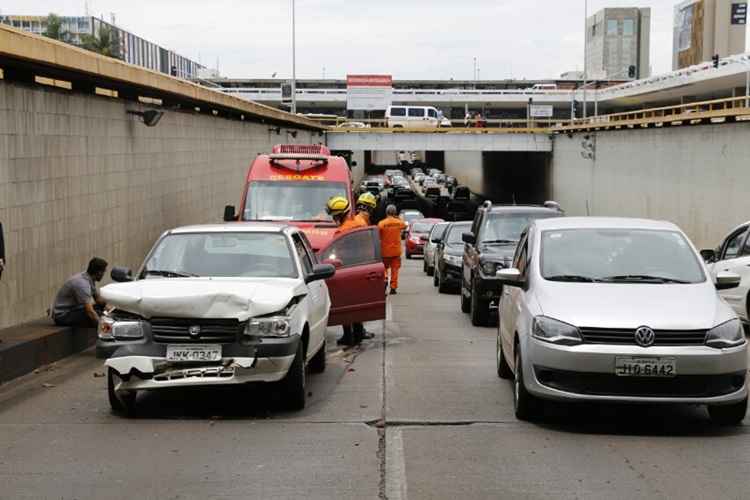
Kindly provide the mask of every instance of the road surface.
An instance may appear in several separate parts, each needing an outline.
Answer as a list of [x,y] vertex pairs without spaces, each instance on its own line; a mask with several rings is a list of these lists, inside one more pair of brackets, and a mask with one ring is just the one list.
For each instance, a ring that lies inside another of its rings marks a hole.
[[513,415],[510,383],[496,378],[494,360],[495,330],[471,327],[468,317],[460,313],[458,295],[438,295],[417,260],[405,262],[399,295],[389,298],[389,320],[367,326],[378,335],[357,351],[346,352],[334,347],[338,329],[329,330],[329,365],[325,374],[309,376],[308,408],[296,414],[277,411],[263,389],[229,390],[195,390],[143,395],[138,418],[129,420],[110,414],[101,362],[89,351],[0,387],[0,499],[198,499],[366,498],[410,499],[539,498],[687,499],[750,498],[750,436],[747,425],[729,430],[712,427],[703,408],[593,405],[552,407],[542,423],[519,423]]

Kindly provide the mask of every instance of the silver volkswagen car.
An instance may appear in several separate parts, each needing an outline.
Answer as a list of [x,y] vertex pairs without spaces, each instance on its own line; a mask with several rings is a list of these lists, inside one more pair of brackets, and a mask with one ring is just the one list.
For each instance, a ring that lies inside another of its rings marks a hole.
[[747,345],[741,323],[733,311],[716,291],[738,286],[739,278],[736,274],[720,273],[713,279],[692,243],[678,227],[668,222],[633,219],[574,217],[537,220],[528,227],[517,247],[513,267],[497,271],[504,287],[500,300],[496,358],[499,377],[514,379],[514,398],[516,417],[531,420],[542,410],[542,400],[681,403],[705,404],[713,421],[733,425],[743,421],[747,406]]

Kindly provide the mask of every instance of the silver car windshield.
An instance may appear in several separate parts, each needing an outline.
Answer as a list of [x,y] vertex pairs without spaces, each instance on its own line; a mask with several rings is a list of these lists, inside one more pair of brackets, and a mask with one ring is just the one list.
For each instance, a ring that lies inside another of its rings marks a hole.
[[228,277],[298,277],[286,236],[279,233],[233,233],[198,233],[169,235],[162,239],[149,257],[142,273],[143,277],[168,277],[175,278],[191,276]]
[[558,215],[543,212],[541,213],[500,213],[490,214],[486,223],[480,231],[478,243],[516,243],[520,238],[522,232],[533,220],[537,219],[553,217]]
[[450,230],[445,239],[448,245],[462,243],[462,234],[471,230],[471,223],[463,223],[461,224],[453,224],[450,228]]
[[693,250],[683,235],[679,232],[659,230],[617,229],[568,229],[543,231],[541,237],[541,274],[545,279],[554,281],[662,284],[691,283],[705,282],[706,277]]

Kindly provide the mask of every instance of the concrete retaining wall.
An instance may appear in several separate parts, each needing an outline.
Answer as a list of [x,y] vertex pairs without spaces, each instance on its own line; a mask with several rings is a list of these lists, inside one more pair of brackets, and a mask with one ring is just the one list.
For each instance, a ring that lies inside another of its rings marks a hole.
[[225,203],[237,204],[248,165],[257,153],[268,152],[273,144],[285,142],[318,143],[322,138],[300,129],[294,139],[283,129],[279,136],[266,125],[229,120],[203,115],[167,111],[158,126],[149,129],[125,110],[138,108],[135,104],[104,97],[84,95],[40,87],[25,87],[0,81],[0,219],[5,229],[7,268],[0,281],[0,328],[42,316],[65,277],[84,269],[89,258],[95,255],[114,263],[137,267],[154,241],[163,230],[179,225],[220,221]]
[[584,215],[588,212],[593,215],[648,217],[673,221],[679,225],[699,247],[715,247],[730,229],[750,218],[750,124],[739,123],[673,128],[598,132],[596,136],[596,160],[586,160],[581,157],[583,134],[576,134],[571,138],[563,134],[555,137],[551,174],[552,193],[570,215]]

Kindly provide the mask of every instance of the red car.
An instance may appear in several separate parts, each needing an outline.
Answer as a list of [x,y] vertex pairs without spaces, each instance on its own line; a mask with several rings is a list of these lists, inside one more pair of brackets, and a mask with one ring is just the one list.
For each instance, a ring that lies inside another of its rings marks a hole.
[[434,225],[445,220],[438,218],[427,218],[423,219],[418,219],[411,222],[405,239],[406,241],[405,253],[408,260],[414,255],[423,255],[424,251],[424,246],[428,236]]

